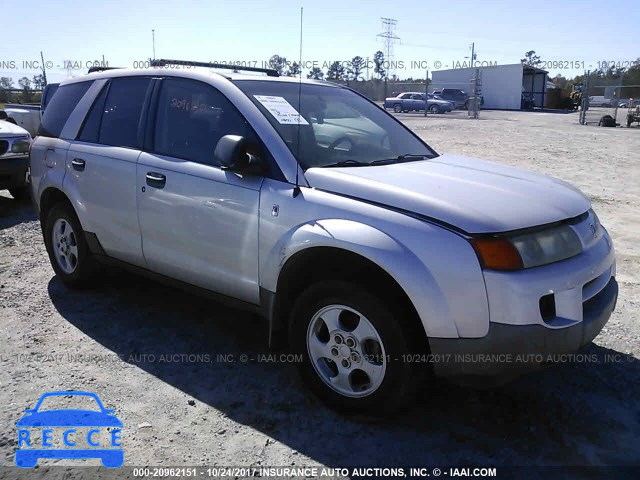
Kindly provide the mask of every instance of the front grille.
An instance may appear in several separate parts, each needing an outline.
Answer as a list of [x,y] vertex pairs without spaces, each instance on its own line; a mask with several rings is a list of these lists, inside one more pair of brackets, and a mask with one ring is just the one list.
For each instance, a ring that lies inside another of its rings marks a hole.
[[9,142],[6,140],[0,140],[0,156],[5,154],[7,151],[9,147]]

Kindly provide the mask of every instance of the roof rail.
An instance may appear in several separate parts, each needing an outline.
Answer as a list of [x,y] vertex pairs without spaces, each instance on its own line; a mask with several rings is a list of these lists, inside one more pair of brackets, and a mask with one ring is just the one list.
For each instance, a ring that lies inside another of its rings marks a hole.
[[123,67],[113,67],[99,66],[89,67],[88,73],[100,72],[101,71],[112,70],[121,68]]
[[207,62],[203,62],[182,60],[158,59],[150,61],[150,66],[155,67],[162,67],[170,65],[196,66],[201,67],[206,67],[210,68],[231,70],[235,72],[243,71],[264,73],[268,76],[275,77],[280,77],[279,73],[274,69],[254,67],[248,67],[237,65],[224,64]]

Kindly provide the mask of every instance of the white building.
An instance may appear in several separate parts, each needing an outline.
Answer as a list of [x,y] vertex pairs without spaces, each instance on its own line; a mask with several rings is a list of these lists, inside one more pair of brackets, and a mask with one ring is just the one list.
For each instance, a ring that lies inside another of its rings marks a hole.
[[[523,96],[533,99],[535,107],[543,107],[545,99],[545,91],[548,72],[544,70],[519,64],[512,64],[483,67],[479,68],[481,75],[481,94],[484,99],[483,108],[496,109],[521,110]],[[472,91],[471,82],[475,72],[475,68],[464,68],[432,71],[432,81],[431,90],[438,90],[444,88],[454,88],[461,89],[468,93]]]

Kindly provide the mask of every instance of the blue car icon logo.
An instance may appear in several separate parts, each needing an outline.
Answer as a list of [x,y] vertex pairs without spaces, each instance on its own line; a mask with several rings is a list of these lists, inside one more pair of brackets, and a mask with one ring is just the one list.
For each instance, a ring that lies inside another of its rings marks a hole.
[[[77,459],[100,458],[103,466],[110,468],[122,467],[124,460],[124,453],[121,447],[121,429],[124,425],[114,414],[114,409],[106,409],[95,393],[75,391],[57,391],[43,394],[33,409],[25,409],[26,414],[16,424],[18,431],[18,448],[15,453],[15,462],[18,467],[30,468],[36,466],[39,459]],[[70,409],[40,410],[45,398],[67,396],[90,397],[94,399],[100,410]],[[54,448],[53,438],[54,429],[58,432],[64,430],[60,439],[66,448]],[[108,428],[109,434],[108,443],[101,438],[99,428]],[[88,448],[74,448],[78,443],[85,440]],[[34,433],[41,428],[40,444],[36,441]],[[80,434],[76,429],[88,430],[85,437],[80,439]]]

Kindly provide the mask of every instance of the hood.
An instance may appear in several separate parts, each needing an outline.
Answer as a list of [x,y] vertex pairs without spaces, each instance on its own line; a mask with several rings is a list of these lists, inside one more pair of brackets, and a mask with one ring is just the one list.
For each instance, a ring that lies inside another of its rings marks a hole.
[[29,132],[23,128],[12,123],[4,120],[0,120],[0,137],[15,136],[30,136]]
[[542,225],[578,216],[590,208],[590,201],[576,188],[565,182],[547,176],[500,164],[467,157],[445,154],[435,159],[369,167],[313,168],[306,170],[305,176],[312,187],[377,203],[427,216],[454,226],[468,233],[497,233]]

